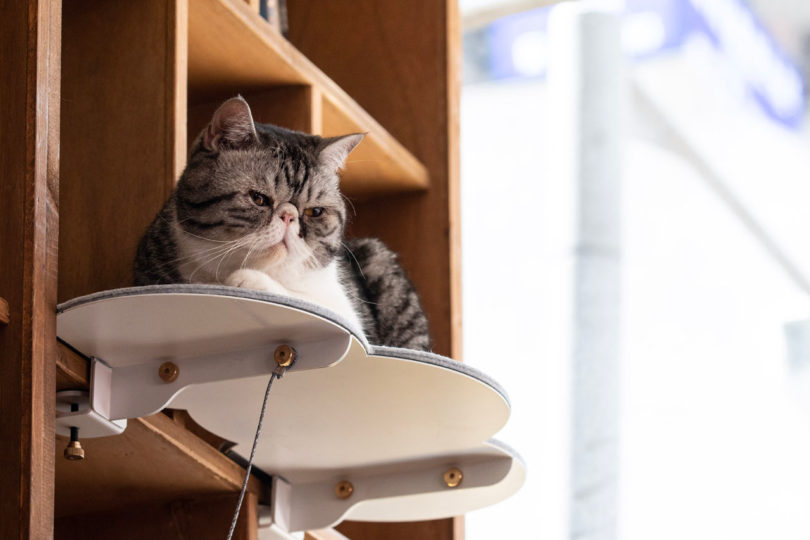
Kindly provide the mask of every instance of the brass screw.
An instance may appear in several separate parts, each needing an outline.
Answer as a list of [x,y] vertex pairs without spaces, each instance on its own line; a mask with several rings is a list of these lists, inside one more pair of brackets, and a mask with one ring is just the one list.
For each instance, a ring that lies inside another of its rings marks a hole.
[[279,346],[275,349],[274,356],[275,361],[278,366],[287,368],[294,362],[295,358],[295,350],[290,346],[285,344]]
[[[66,459],[73,461],[83,460],[85,456],[84,451],[79,441],[79,428],[71,425],[70,430],[70,441],[63,454]],[[71,404],[71,410],[73,411],[78,410],[78,404]]]
[[172,383],[178,378],[179,374],[179,368],[174,363],[170,362],[165,362],[160,365],[158,372],[161,379],[166,383]]
[[65,449],[63,455],[68,460],[74,461],[83,460],[85,457],[85,453],[80,443],[77,439],[76,441],[71,441]]
[[352,495],[354,488],[351,482],[347,481],[340,481],[335,487],[335,495],[340,499],[347,499]]
[[444,473],[443,478],[445,483],[448,487],[453,488],[457,487],[462,481],[463,477],[462,471],[457,468],[450,468]]

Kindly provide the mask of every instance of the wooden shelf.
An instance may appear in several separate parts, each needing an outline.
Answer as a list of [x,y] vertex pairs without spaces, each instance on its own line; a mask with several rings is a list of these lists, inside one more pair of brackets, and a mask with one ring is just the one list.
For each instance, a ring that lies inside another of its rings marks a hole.
[[[62,457],[64,442],[48,435],[53,417],[53,379],[59,389],[86,387],[87,360],[54,342],[53,304],[99,290],[129,286],[132,282],[132,258],[141,235],[168,198],[185,163],[188,138],[196,136],[221,101],[238,93],[248,98],[256,120],[327,136],[366,131],[369,136],[351,155],[342,186],[356,200],[350,235],[379,237],[394,249],[416,284],[429,317],[436,351],[448,355],[459,340],[458,298],[457,25],[455,1],[417,0],[405,3],[346,0],[298,0],[289,3],[289,42],[240,0],[146,0],[135,2],[88,0],[50,7],[47,1],[12,11],[4,38],[15,46],[21,61],[7,63],[5,84],[18,97],[6,113],[8,125],[37,152],[35,161],[19,158],[19,171],[29,171],[6,205],[9,218],[0,228],[5,240],[28,239],[18,250],[35,263],[2,274],[5,296],[23,323],[3,328],[6,339],[14,333],[15,353],[2,372],[21,383],[11,408],[26,422],[23,433],[15,422],[0,430],[12,447],[21,446],[0,488],[10,502],[3,523],[20,522],[20,531],[29,526],[20,512],[30,511],[32,538],[48,538],[53,522],[53,470],[56,474],[56,538],[207,538],[178,523],[220,526],[221,515],[227,518],[244,472],[175,412],[132,421],[125,435],[86,442],[87,460],[71,464]],[[424,538],[451,540],[460,521],[442,520],[420,524],[345,525],[354,540]],[[262,487],[253,479],[245,509],[255,511]],[[38,206],[35,213],[21,203],[26,192]],[[255,538],[255,518],[244,521],[253,524],[241,538]],[[42,46],[61,42],[61,46],[46,55]],[[25,103],[46,103],[31,114]],[[30,62],[31,44],[36,43],[37,62]],[[174,533],[154,527],[171,522]],[[29,26],[35,11],[37,26]]]
[[10,320],[10,315],[9,304],[4,298],[0,297],[0,325],[7,325]]
[[[274,97],[281,100],[270,108],[275,114],[260,115],[254,110],[255,121],[273,123],[326,136],[332,136],[355,132],[367,132],[366,138],[350,156],[343,176],[342,189],[347,195],[358,198],[425,189],[429,185],[427,168],[346,93],[245,3],[228,0],[196,0],[189,3],[188,24],[188,102],[190,107],[188,136],[191,140],[201,131],[217,104],[227,97],[240,93],[254,106],[253,94],[264,95],[275,87],[297,87],[309,92],[309,99]],[[308,125],[300,125],[300,118],[308,118]]]
[[[184,415],[175,420],[162,412],[148,417],[130,420],[123,435],[81,440],[87,456],[83,461],[68,461],[61,456],[68,439],[57,436],[55,449],[56,481],[55,517],[111,511],[127,507],[238,493],[244,477],[244,469],[188,429]],[[57,389],[86,389],[88,384],[87,360],[60,343],[57,361]],[[247,489],[261,500],[267,499],[261,481],[252,476]]]

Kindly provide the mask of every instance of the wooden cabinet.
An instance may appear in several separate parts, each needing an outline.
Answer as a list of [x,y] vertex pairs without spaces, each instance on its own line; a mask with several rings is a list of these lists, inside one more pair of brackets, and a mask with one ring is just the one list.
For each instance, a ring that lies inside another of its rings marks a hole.
[[[341,185],[355,207],[349,234],[379,236],[396,250],[421,293],[431,323],[436,352],[460,357],[458,182],[458,55],[457,16],[453,0],[371,1],[343,0],[288,0],[289,40],[281,36],[247,3],[236,0],[140,0],[136,2],[92,0],[9,2],[2,24],[2,168],[0,295],[9,304],[8,324],[0,318],[2,405],[0,436],[12,462],[0,481],[0,538],[48,538],[55,528],[57,538],[166,538],[222,536],[244,471],[215,448],[216,442],[182,416],[161,414],[131,421],[124,436],[84,441],[88,459],[69,463],[61,457],[64,441],[53,436],[54,389],[83,387],[87,382],[86,361],[55,341],[55,302],[96,291],[130,285],[136,242],[168,196],[185,162],[187,147],[221,101],[238,93],[248,98],[256,119],[326,136],[361,131],[369,134],[348,162]],[[342,529],[353,538],[460,538],[460,521],[446,520],[413,524],[343,524]],[[255,538],[255,506],[267,497],[261,481],[252,481],[239,538]]]

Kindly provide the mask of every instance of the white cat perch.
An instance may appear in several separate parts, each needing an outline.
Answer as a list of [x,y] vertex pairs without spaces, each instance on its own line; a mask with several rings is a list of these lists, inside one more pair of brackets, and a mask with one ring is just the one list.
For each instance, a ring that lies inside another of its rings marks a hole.
[[267,416],[254,464],[273,477],[270,514],[275,535],[326,527],[344,519],[371,521],[405,521],[449,517],[495,503],[517,491],[524,481],[524,465],[516,452],[490,439],[506,422],[510,409],[504,390],[479,371],[435,354],[371,346],[339,317],[320,307],[297,300],[244,289],[201,285],[167,285],[114,290],[78,298],[58,306],[57,337],[92,359],[90,393],[58,392],[57,432],[64,435],[77,426],[82,438],[121,434],[128,419],[148,415],[167,407],[185,409],[204,428],[237,444],[233,450],[247,456],[253,441],[260,407],[268,379],[275,368],[274,351],[283,344],[294,348],[296,360],[270,394]]

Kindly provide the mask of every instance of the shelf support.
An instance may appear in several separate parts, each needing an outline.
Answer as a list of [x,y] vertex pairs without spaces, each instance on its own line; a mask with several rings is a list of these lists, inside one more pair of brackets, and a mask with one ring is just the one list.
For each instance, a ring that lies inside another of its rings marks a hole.
[[[173,359],[170,363],[159,359],[112,368],[100,358],[91,358],[89,392],[66,390],[57,393],[57,434],[68,436],[70,427],[79,427],[85,439],[120,434],[126,427],[126,419],[148,416],[169,406],[173,398],[190,385],[260,376],[269,376],[276,367],[275,354],[287,344],[274,343],[244,351],[206,355],[192,358]],[[341,361],[347,354],[352,340],[347,334],[312,342],[299,343],[291,348],[296,351],[296,363],[289,368],[291,372],[329,367]],[[172,376],[165,375],[168,368]],[[71,405],[77,408],[71,411]]]

